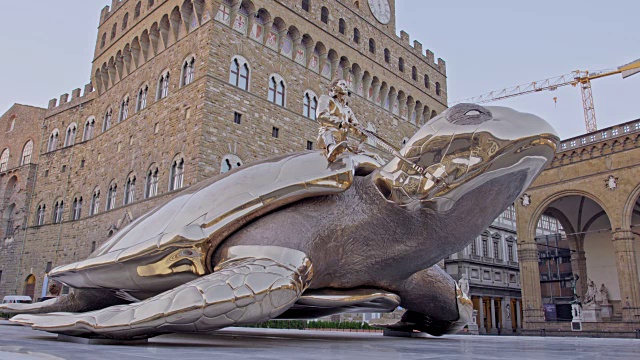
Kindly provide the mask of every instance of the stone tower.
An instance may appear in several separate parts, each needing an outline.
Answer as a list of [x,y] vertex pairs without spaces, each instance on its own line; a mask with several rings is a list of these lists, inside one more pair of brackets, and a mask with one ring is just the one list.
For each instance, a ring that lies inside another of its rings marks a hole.
[[10,259],[1,263],[0,296],[26,291],[25,278],[36,277],[35,298],[41,295],[47,269],[82,259],[126,224],[195,183],[250,162],[278,154],[313,149],[317,134],[315,115],[317,100],[336,76],[347,79],[353,91],[349,103],[362,123],[399,145],[429,119],[447,108],[446,64],[441,58],[435,62],[433,53],[403,32],[396,37],[395,1],[245,0],[115,0],[101,11],[90,84],[50,101],[43,115],[35,148],[39,153],[34,190],[26,216],[25,235],[12,246],[20,250]]

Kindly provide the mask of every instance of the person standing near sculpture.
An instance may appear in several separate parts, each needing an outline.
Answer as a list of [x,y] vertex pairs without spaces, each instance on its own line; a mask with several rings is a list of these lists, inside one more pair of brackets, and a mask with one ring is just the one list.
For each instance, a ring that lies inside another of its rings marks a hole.
[[347,103],[348,87],[345,80],[340,79],[333,82],[331,86],[329,95],[322,95],[320,98],[317,113],[317,120],[320,124],[318,143],[328,160],[332,162],[336,160],[338,156],[349,149],[347,140],[349,135],[355,138],[362,144],[367,136],[355,128],[360,125],[353,112]]

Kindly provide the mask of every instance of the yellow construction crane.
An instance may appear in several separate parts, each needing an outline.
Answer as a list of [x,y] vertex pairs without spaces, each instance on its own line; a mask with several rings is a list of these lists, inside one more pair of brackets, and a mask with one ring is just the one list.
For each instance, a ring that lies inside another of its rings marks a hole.
[[585,71],[577,70],[568,74],[533,82],[494,91],[475,97],[456,102],[450,105],[464,102],[467,103],[486,103],[518,96],[547,90],[552,91],[564,86],[570,85],[575,87],[580,86],[584,111],[586,128],[587,132],[592,132],[597,130],[597,126],[591,85],[591,81],[600,78],[618,74],[622,74],[623,79],[640,72],[640,58],[628,64],[621,66],[616,69],[612,69],[597,71]]

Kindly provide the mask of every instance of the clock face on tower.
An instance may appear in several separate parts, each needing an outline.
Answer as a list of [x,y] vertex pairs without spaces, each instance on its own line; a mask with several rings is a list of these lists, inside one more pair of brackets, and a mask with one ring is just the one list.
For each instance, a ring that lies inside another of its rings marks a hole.
[[390,22],[391,18],[391,8],[388,0],[368,0],[369,6],[372,13],[377,20],[381,23],[386,25]]

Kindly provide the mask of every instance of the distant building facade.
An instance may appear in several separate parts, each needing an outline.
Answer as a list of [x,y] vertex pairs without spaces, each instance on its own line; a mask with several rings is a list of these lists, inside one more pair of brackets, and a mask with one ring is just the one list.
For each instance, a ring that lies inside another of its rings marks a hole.
[[[516,215],[515,207],[513,204],[501,214],[488,229],[487,229],[462,251],[451,255],[444,262],[446,272],[458,281],[465,275],[469,282],[470,288],[470,296],[477,312],[477,323],[480,334],[511,334],[520,332],[522,328],[522,305],[520,275],[517,248]],[[557,233],[557,229],[554,225],[553,219],[545,216],[541,220],[538,225],[537,233],[541,236]]]

